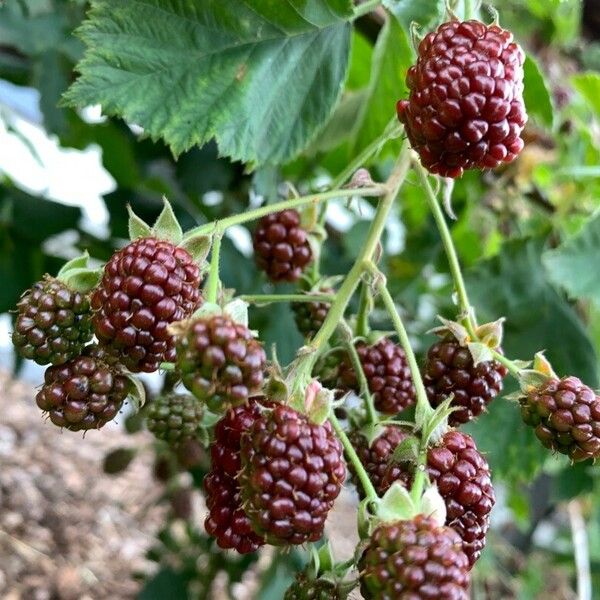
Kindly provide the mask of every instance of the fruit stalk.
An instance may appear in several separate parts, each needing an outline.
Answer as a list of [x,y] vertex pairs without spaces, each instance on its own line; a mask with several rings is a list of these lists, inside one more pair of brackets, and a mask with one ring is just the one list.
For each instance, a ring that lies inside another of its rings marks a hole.
[[292,303],[299,302],[332,302],[336,299],[334,295],[322,294],[313,294],[289,294],[243,295],[239,296],[240,299],[250,304],[264,304],[284,302],[288,302]]
[[220,256],[221,241],[223,233],[218,224],[217,224],[214,231],[212,244],[210,268],[206,286],[206,301],[210,303],[216,303],[220,278],[219,276]]

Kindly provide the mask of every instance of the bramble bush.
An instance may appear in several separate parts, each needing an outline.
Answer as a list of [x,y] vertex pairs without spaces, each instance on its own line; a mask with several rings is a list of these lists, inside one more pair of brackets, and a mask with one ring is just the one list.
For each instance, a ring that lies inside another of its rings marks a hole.
[[[0,186],[4,243],[20,260],[0,260],[2,309],[14,309],[13,344],[20,357],[48,366],[35,401],[52,424],[71,431],[98,429],[120,416],[130,432],[145,427],[156,437],[155,477],[162,482],[172,511],[148,556],[162,567],[144,580],[140,598],[215,598],[215,583],[224,574],[229,595],[249,570],[259,574],[257,599],[332,599],[360,593],[366,599],[567,598],[589,598],[600,576],[596,460],[600,455],[600,398],[597,394],[600,320],[600,282],[595,269],[600,251],[600,103],[600,53],[593,22],[581,33],[586,4],[571,0],[497,2],[494,8],[472,0],[352,0],[22,1],[0,7],[0,73],[5,80],[38,88],[45,128],[67,148],[97,144],[118,188],[104,198],[111,219],[108,239],[93,235],[79,225],[80,211],[22,191],[5,177]],[[327,519],[344,487],[355,492],[352,503],[359,541],[353,555],[335,557],[326,534]],[[48,255],[44,241],[67,230],[76,230],[76,258]],[[107,455],[104,470],[113,476],[125,470],[138,451],[130,446]],[[207,508],[203,525],[193,520],[190,503],[193,490],[201,490]],[[164,390],[147,400],[143,373],[161,373]],[[89,123],[81,109],[99,104],[106,119]]]

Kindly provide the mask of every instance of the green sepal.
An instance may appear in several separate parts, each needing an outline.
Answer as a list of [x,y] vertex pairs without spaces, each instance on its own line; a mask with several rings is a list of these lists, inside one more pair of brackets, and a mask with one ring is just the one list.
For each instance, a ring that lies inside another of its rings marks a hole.
[[335,562],[332,549],[331,544],[328,539],[318,550],[317,555],[319,562],[319,567],[317,570],[317,575],[325,572],[333,570]]
[[448,424],[448,417],[457,409],[452,404],[454,397],[452,393],[420,424],[417,421],[417,426],[421,433],[422,443],[427,446],[437,443],[449,429]]
[[410,520],[418,514],[417,508],[409,492],[401,482],[395,481],[383,496],[378,506],[376,515],[379,521],[384,522],[390,522]]
[[533,364],[531,369],[522,369],[519,375],[519,383],[521,390],[525,393],[544,384],[550,379],[559,379],[552,366],[542,351],[535,354]]
[[418,460],[420,445],[419,439],[413,436],[410,436],[403,440],[395,449],[390,460],[397,463],[405,463],[407,462],[413,464]]
[[167,198],[163,196],[163,208],[152,228],[153,235],[159,239],[165,240],[177,245],[183,240],[183,231],[175,215],[171,205]]
[[479,341],[489,347],[489,348],[496,349],[501,346],[503,335],[503,325],[506,318],[502,317],[493,322],[483,324],[477,327],[475,332]]
[[472,357],[474,366],[476,366],[482,363],[492,361],[494,358],[491,348],[485,344],[480,342],[468,342],[467,347]]
[[219,305],[215,303],[208,302],[204,302],[201,307],[194,312],[190,318],[190,321],[202,318],[208,318],[219,315],[223,315],[223,308]]
[[68,287],[72,290],[82,293],[86,293],[97,287],[101,280],[103,275],[103,269],[73,268],[62,273],[58,278]]
[[249,322],[248,311],[249,304],[240,298],[236,298],[223,307],[223,312],[229,316],[235,322],[248,327]]
[[134,212],[130,205],[128,203],[127,208],[129,217],[128,222],[128,231],[130,240],[133,241],[139,238],[143,238],[152,236],[152,228],[138,216]]
[[443,325],[430,330],[426,333],[432,333],[437,335],[443,337],[450,332],[460,345],[465,346],[470,339],[467,329],[460,323],[446,319],[438,315],[438,319]]
[[204,265],[211,248],[212,240],[212,236],[200,233],[193,234],[184,236],[179,246],[184,249],[189,253],[196,264],[200,265]]
[[128,399],[134,407],[136,412],[145,404],[146,400],[146,392],[144,387],[142,383],[135,375],[128,373],[126,376],[130,383],[130,387]]
[[70,270],[75,269],[88,268],[89,256],[87,249],[82,255],[72,259],[65,263],[62,267],[57,274],[57,278],[61,280],[61,276]]
[[307,415],[312,422],[321,425],[327,420],[331,412],[334,398],[333,391],[323,387],[315,378],[306,387],[304,394],[304,404],[302,412]]

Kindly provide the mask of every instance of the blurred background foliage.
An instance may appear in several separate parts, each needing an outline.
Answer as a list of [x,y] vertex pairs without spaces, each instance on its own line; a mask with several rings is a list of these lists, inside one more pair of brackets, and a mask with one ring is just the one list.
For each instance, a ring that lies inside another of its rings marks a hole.
[[[349,71],[342,99],[327,124],[299,157],[282,166],[264,166],[250,173],[240,164],[221,157],[214,143],[190,150],[175,160],[166,145],[144,138],[142,129],[114,118],[89,118],[89,112],[57,107],[61,96],[75,77],[74,66],[83,54],[83,45],[72,33],[86,15],[85,0],[10,0],[0,7],[0,85],[0,119],[4,136],[16,137],[35,157],[36,149],[20,125],[30,120],[67,149],[97,147],[115,188],[103,197],[109,225],[103,232],[86,224],[82,209],[21,187],[0,171],[0,312],[10,311],[22,291],[47,272],[55,273],[65,257],[84,250],[103,262],[126,238],[127,202],[147,221],[159,214],[162,194],[170,199],[184,228],[246,210],[248,203],[272,202],[288,195],[287,180],[302,193],[321,189],[386,128],[396,100],[405,94],[403,75],[414,57],[407,24],[414,19],[434,26],[443,12],[443,1],[385,1],[395,18],[376,12],[358,20],[352,34]],[[516,162],[495,172],[467,174],[454,185],[452,233],[467,273],[468,287],[482,320],[507,316],[504,350],[510,357],[527,359],[543,348],[559,373],[577,375],[593,386],[599,385],[600,317],[600,35],[600,3],[596,0],[506,0],[495,2],[503,26],[513,30],[528,54],[525,70],[526,103],[530,115],[524,152]],[[573,468],[560,458],[549,456],[527,428],[522,427],[517,409],[504,400],[495,401],[488,416],[469,428],[490,459],[500,496],[489,549],[476,568],[475,593],[482,598],[573,598],[576,578],[573,543],[583,515],[589,542],[589,558],[595,586],[600,590],[600,507],[597,469],[585,463]],[[425,333],[434,325],[437,313],[452,317],[451,288],[442,247],[415,178],[403,188],[386,232],[386,265],[391,291],[404,311],[417,349],[422,352],[432,339]],[[164,585],[186,587],[199,579],[198,555],[221,556],[206,564],[212,573],[225,569],[233,583],[253,561],[234,561],[211,550],[210,542],[198,531],[190,531],[176,544],[166,526],[152,555],[164,568],[146,582],[142,599],[160,598]],[[323,251],[323,271],[328,274],[346,273],[358,251],[373,208],[366,202],[330,207],[327,224],[329,237]],[[236,227],[223,245],[223,279],[226,286],[247,294],[273,292],[251,261],[248,229]],[[275,342],[280,359],[287,362],[301,343],[288,306],[281,304],[251,311],[252,323],[268,346]],[[297,566],[289,557],[275,560],[263,574],[261,600],[278,599]],[[10,100],[25,87],[34,90],[43,123],[38,123]],[[374,179],[385,177],[399,142],[389,142],[369,164]],[[386,328],[384,317],[375,312],[374,321]]]

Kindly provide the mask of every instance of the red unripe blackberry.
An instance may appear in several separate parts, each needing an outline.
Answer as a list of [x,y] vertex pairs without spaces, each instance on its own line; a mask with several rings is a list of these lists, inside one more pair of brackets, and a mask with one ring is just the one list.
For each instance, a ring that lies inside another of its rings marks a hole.
[[[384,484],[384,477],[387,473],[392,455],[399,444],[407,438],[410,434],[398,426],[389,425],[384,428],[382,432],[369,446],[367,437],[359,431],[352,431],[348,436],[376,491],[381,495],[386,491],[390,484]],[[348,467],[360,497],[364,499],[365,493],[350,462]],[[407,481],[411,476],[407,473]]]
[[[467,556],[471,566],[477,561],[485,545],[487,532],[489,528],[489,516],[495,502],[495,493],[492,485],[489,466],[486,459],[478,450],[473,439],[468,435],[459,431],[451,430],[446,433],[438,444],[428,450],[427,461],[427,471],[430,479],[437,487],[445,502],[447,514],[446,524],[458,533],[463,543],[463,550]],[[386,491],[394,481],[401,481],[407,484],[413,478],[406,464],[390,464],[382,480],[381,491]]]
[[12,335],[12,341],[17,351],[22,357],[33,360],[40,365],[52,364],[59,365],[81,354],[83,347],[92,339],[91,312],[89,295],[72,290],[60,280],[47,275],[22,295],[17,305],[17,313],[15,325]]
[[524,53],[514,41],[512,34],[496,25],[489,26],[474,20],[463,22],[455,20],[441,24],[437,30],[426,35],[419,45],[417,63],[409,69],[406,82],[410,92],[409,99],[397,102],[398,119],[403,123],[412,147],[418,152],[423,166],[433,173],[446,177],[460,177],[465,169],[482,169],[491,168],[513,161],[523,148],[524,143],[521,136],[527,117],[523,96],[523,75]]
[[[365,376],[377,410],[385,414],[394,415],[415,403],[416,394],[405,352],[399,345],[384,337],[370,347],[363,341],[356,343],[356,349],[360,359]],[[348,356],[340,363],[338,385],[341,389],[352,389],[358,391],[358,383],[354,369]]]
[[152,372],[157,370],[161,362],[175,362],[174,342],[168,330],[170,324],[190,316],[201,302],[199,287],[200,281],[200,269],[186,250],[169,242],[152,238],[141,238],[134,241],[113,255],[105,267],[102,282],[92,296],[93,320],[94,329],[99,341],[132,372]]
[[250,518],[255,531],[264,537],[267,543],[274,545],[298,545],[307,542],[314,542],[321,538],[326,518],[341,489],[346,474],[341,443],[334,434],[329,421],[321,425],[310,422],[307,416],[300,413],[288,406],[279,404],[262,414],[243,437],[241,446],[242,468],[239,478],[245,510]]
[[306,266],[313,260],[312,251],[309,244],[307,232],[302,228],[300,216],[297,210],[291,209],[267,215],[260,220],[253,239],[255,255],[257,264],[273,282],[280,282],[284,281],[293,282],[298,280]]
[[342,592],[337,584],[330,580],[321,578],[313,579],[308,577],[305,572],[299,572],[296,576],[294,581],[286,591],[283,600],[345,600],[347,594]]
[[149,407],[147,415],[147,426],[157,439],[163,440],[173,447],[178,447],[185,442],[197,438],[201,427],[203,415],[203,406],[194,396],[169,393],[155,399]]
[[116,416],[129,393],[130,383],[127,378],[113,367],[98,359],[91,356],[82,355],[62,365],[48,367],[45,373],[45,382],[36,396],[36,403],[43,411],[47,411],[51,420],[55,425],[75,431],[93,429],[99,429]]
[[421,514],[410,520],[379,524],[373,533],[358,565],[360,575],[361,593],[366,600],[468,600],[469,575],[467,558],[462,550],[459,536],[449,527],[439,527],[433,519]]
[[457,409],[449,416],[449,425],[455,426],[465,423],[479,416],[493,399],[502,391],[504,378],[508,372],[507,368],[496,360],[482,362],[475,366],[472,355],[467,347],[462,345],[453,337],[448,337],[430,346],[423,372],[423,379],[430,402],[435,408],[453,393],[452,407]]
[[[313,302],[298,302],[292,303],[291,307],[294,313],[294,318],[299,331],[306,338],[311,338],[315,336],[325,321],[331,305],[329,302],[315,301]],[[316,293],[323,294],[332,294],[335,292],[330,288],[325,288]]]
[[234,549],[242,554],[256,551],[265,541],[253,531],[250,520],[243,509],[237,477],[241,467],[240,449],[241,437],[244,432],[250,429],[260,413],[259,405],[252,400],[248,404],[231,408],[217,424],[215,428],[215,439],[211,446],[211,469],[204,481],[207,506],[210,512],[205,521],[205,528],[208,534],[215,537],[219,547],[226,549]]
[[199,399],[207,403],[210,409],[216,412],[222,411],[233,405],[237,405],[247,402],[250,396],[258,394],[262,386],[266,361],[266,355],[261,343],[255,339],[251,331],[244,325],[236,322],[226,315],[215,315],[195,319],[177,341],[177,363],[182,376],[183,385]]
[[532,388],[521,401],[521,412],[524,422],[533,427],[536,435],[545,447],[567,455],[573,461],[600,458],[600,397],[592,389],[581,382],[577,377],[569,376],[561,379],[551,378],[537,388]]

